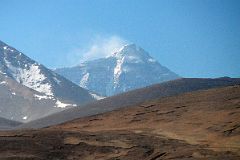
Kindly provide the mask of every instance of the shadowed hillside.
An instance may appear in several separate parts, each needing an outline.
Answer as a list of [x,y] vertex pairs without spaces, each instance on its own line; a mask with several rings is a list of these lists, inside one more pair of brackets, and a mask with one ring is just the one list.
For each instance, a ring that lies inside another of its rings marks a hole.
[[20,128],[38,128],[61,123],[78,118],[97,114],[102,113],[124,107],[138,104],[147,101],[159,98],[177,95],[183,93],[200,90],[213,88],[233,85],[240,84],[240,79],[235,78],[229,78],[207,79],[203,79],[185,78],[182,79],[171,81],[139,89],[121,94],[91,103],[87,105],[76,108],[69,109],[59,113],[51,115],[47,117],[21,125]]
[[15,121],[10,120],[0,117],[0,129],[10,129],[19,125],[23,123]]

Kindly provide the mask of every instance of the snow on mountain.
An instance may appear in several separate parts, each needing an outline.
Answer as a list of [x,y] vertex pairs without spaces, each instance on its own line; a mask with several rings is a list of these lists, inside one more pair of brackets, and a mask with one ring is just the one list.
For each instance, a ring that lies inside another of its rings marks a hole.
[[104,96],[111,96],[120,93],[138,88],[144,87],[149,85],[162,82],[179,78],[179,76],[160,64],[153,58],[143,49],[139,47],[134,44],[130,44],[122,47],[120,50],[105,58],[101,58],[96,60],[83,62],[79,66],[68,68],[64,68],[56,69],[55,72],[59,73],[80,86],[100,94]]
[[[75,107],[75,106],[87,103],[96,99],[91,93],[75,84],[63,77],[57,74],[31,59],[22,53],[4,43],[0,41],[0,93],[4,92],[7,94],[0,94],[0,101],[1,99],[0,108],[0,116],[2,117],[20,121],[20,120],[25,121],[36,119],[51,113],[60,111],[69,107]],[[11,95],[7,93],[11,91]],[[12,108],[6,110],[7,107]],[[1,112],[3,110],[7,112]],[[10,112],[12,113],[5,113]]]
[[105,98],[107,97],[104,97],[92,92],[89,93],[93,96],[92,97],[96,99],[96,100],[100,100]]

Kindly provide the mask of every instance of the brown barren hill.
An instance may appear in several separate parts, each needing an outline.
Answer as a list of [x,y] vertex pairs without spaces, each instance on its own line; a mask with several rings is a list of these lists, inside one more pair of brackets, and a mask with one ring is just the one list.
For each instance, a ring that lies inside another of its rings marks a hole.
[[58,113],[50,115],[46,117],[29,122],[19,126],[18,128],[32,128],[36,129],[59,124],[75,119],[83,117],[90,116],[106,112],[112,111],[117,109],[135,105],[140,104],[144,102],[153,100],[154,99],[158,99],[166,97],[174,96],[189,92],[214,88],[230,86],[236,85],[240,85],[240,78],[232,78],[225,77],[221,78],[217,78],[213,79],[205,78],[184,78],[176,80],[166,82],[131,91],[114,96],[110,97],[90,103],[86,105],[81,106],[68,109]]
[[147,160],[176,159],[240,159],[240,85],[225,87],[187,93],[172,97],[168,97],[144,103],[134,106],[93,116],[73,120],[59,125],[37,130],[21,130],[0,132],[0,159],[64,159],[71,160],[75,159],[88,160]]

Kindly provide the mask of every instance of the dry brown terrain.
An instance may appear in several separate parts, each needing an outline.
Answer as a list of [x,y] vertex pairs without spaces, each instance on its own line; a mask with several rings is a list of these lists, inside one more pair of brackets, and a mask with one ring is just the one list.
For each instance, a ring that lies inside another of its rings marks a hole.
[[67,159],[90,160],[96,159],[101,160],[145,160],[178,159],[240,159],[240,86],[233,86],[229,87],[219,88],[183,94],[178,96],[159,99],[141,104],[141,105],[124,108],[114,111],[90,117],[78,119],[59,125],[37,130],[8,131],[0,132],[0,159]]
[[201,90],[213,89],[214,88],[230,86],[236,85],[240,85],[240,78],[232,78],[224,77],[222,78],[217,78],[213,79],[207,78],[184,78],[180,79],[157,84],[143,88],[127,92],[100,100],[78,107],[71,108],[58,113],[52,114],[46,117],[29,122],[18,126],[18,129],[30,128],[35,129],[51,126],[66,122],[71,120],[103,113],[115,110],[121,108],[129,106],[137,105],[150,100],[179,95],[185,93]]

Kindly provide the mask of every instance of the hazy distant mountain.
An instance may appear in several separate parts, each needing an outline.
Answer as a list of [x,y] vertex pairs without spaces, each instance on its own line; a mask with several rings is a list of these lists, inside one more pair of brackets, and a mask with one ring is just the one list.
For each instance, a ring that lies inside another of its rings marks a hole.
[[55,71],[60,74],[82,87],[98,93],[104,96],[109,96],[124,92],[138,88],[144,87],[153,84],[175,79],[179,78],[179,76],[160,64],[154,59],[144,50],[134,44],[130,44],[123,47],[117,52],[108,57],[95,60],[91,61],[87,61],[82,63],[78,66],[69,68],[64,68],[56,69]]
[[10,119],[20,121],[28,121],[45,116],[52,113],[63,110],[65,108],[87,103],[96,99],[91,93],[59,75],[50,70],[26,56],[22,53],[4,43],[0,41],[0,117],[4,117]]

